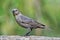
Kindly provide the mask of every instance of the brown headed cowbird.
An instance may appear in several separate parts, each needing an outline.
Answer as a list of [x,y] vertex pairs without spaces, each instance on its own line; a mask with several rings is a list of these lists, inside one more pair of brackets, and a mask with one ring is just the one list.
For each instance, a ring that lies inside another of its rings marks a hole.
[[38,22],[28,17],[23,15],[18,9],[13,9],[12,12],[15,18],[17,23],[21,26],[29,30],[28,31],[25,35],[26,36],[30,35],[29,34],[32,30],[33,29],[40,28],[44,29],[45,27],[45,25]]

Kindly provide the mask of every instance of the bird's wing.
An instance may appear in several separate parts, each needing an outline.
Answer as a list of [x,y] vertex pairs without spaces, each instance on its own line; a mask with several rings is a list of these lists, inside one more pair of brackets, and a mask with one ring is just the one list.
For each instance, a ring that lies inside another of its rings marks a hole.
[[29,25],[33,27],[39,27],[44,28],[41,26],[45,26],[45,25],[38,22],[28,17],[22,15],[21,17],[23,24],[25,24]]
[[27,23],[33,22],[32,21],[32,19],[26,16],[22,15],[20,17],[22,21],[22,22]]
[[41,24],[36,21],[26,16],[22,15],[20,16],[23,23],[26,23],[32,25],[34,25]]

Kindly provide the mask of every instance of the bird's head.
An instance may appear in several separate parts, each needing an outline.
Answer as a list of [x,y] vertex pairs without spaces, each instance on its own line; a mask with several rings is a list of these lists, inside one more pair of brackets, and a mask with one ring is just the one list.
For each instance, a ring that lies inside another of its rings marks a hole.
[[14,16],[18,15],[19,13],[18,9],[12,9],[12,12]]

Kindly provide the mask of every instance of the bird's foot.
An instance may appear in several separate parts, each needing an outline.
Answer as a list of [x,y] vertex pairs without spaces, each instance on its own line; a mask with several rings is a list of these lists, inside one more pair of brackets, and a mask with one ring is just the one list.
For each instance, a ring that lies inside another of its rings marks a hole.
[[24,36],[31,36],[29,34],[25,34]]

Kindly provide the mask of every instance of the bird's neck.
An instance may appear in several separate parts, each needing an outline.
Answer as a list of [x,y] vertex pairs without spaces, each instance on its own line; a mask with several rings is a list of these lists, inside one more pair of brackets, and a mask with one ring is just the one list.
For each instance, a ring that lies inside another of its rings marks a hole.
[[15,17],[23,15],[20,13],[19,14],[15,16]]
[[22,15],[20,12],[18,15]]

